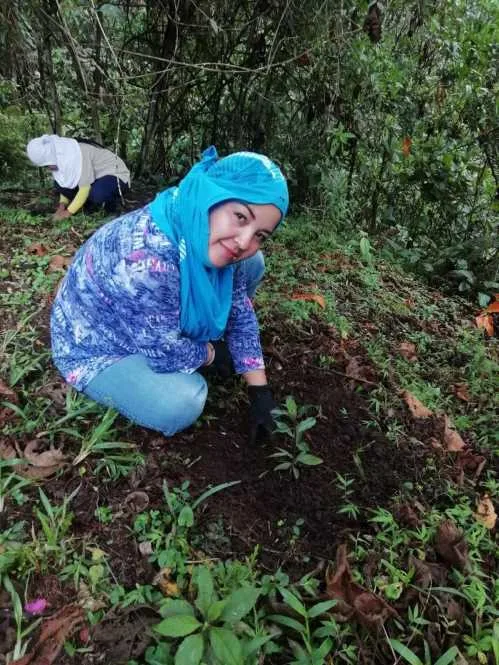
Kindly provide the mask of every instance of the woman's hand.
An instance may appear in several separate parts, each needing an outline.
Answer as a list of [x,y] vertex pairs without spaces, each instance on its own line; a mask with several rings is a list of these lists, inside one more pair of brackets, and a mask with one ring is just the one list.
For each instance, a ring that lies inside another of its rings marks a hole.
[[250,445],[254,445],[263,438],[267,438],[272,432],[274,428],[274,420],[271,412],[277,406],[274,400],[269,385],[248,385],[248,394],[250,402],[249,413],[249,441]]
[[59,204],[52,218],[55,222],[56,221],[64,219],[71,217],[71,213],[67,210],[64,204]]

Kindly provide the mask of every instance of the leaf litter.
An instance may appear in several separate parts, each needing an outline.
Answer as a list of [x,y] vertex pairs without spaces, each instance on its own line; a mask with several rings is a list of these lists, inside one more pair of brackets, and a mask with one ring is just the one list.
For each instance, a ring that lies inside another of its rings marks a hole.
[[449,565],[457,568],[463,570],[469,567],[468,548],[463,532],[451,519],[441,521],[435,539],[435,549],[444,561]]
[[39,480],[47,478],[53,475],[58,471],[65,466],[66,457],[61,450],[50,446],[48,450],[38,452],[39,447],[42,445],[42,441],[34,439],[26,444],[23,451],[16,442],[15,446],[5,441],[0,441],[0,459],[5,460],[19,460],[11,466],[15,472],[20,475],[33,480]]
[[327,597],[338,602],[331,610],[338,621],[347,621],[353,618],[363,625],[368,628],[380,627],[387,619],[398,616],[397,611],[381,598],[360,585],[353,580],[347,557],[347,544],[341,544],[337,550],[335,570],[330,564],[326,572],[326,593]]
[[12,662],[11,665],[50,665],[54,663],[62,649],[64,643],[73,633],[82,628],[85,622],[85,615],[83,610],[80,606],[72,604],[64,607],[57,612],[52,616],[47,618],[42,624],[40,634],[33,650],[21,658]]
[[19,403],[18,402],[18,398],[16,392],[11,388],[0,378],[0,397],[5,399],[15,404]]
[[478,501],[476,513],[474,513],[475,520],[491,531],[496,525],[497,515],[494,506],[488,494],[484,494],[482,498]]

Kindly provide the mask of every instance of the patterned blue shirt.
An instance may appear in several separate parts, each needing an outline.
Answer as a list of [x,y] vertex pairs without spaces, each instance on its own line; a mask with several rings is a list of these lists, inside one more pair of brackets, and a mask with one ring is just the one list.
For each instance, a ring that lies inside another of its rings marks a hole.
[[[126,356],[139,353],[145,356],[151,368],[158,372],[193,372],[207,360],[206,344],[194,341],[182,335],[180,328],[180,278],[178,250],[155,224],[147,206],[115,219],[97,230],[78,251],[61,284],[53,306],[51,318],[51,338],[54,363],[69,384],[81,391],[102,370]],[[245,271],[235,269],[231,314],[224,334],[238,374],[264,367],[256,317],[246,290]]]

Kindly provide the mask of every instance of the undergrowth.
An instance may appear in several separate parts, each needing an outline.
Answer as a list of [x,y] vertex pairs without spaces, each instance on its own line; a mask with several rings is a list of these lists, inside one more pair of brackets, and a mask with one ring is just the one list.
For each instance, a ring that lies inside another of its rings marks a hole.
[[[473,326],[474,310],[463,300],[444,297],[379,257],[366,234],[339,237],[321,223],[306,217],[291,219],[269,244],[267,259],[268,276],[257,297],[257,308],[264,333],[283,317],[300,330],[316,319],[330,328],[341,350],[354,349],[370,372],[370,379],[360,379],[355,390],[369,390],[370,420],[367,425],[384,434],[396,448],[428,446],[411,425],[400,397],[407,390],[435,414],[447,414],[466,440],[471,454],[484,456],[480,475],[453,474],[453,461],[428,448],[426,468],[418,483],[407,482],[387,507],[371,505],[368,528],[345,533],[349,564],[341,557],[325,571],[326,563],[292,578],[282,569],[267,570],[262,566],[259,542],[253,542],[245,557],[232,557],[224,524],[214,524],[211,536],[226,544],[227,559],[209,557],[208,535],[198,525],[198,504],[188,483],[163,487],[160,505],[149,507],[146,503],[130,516],[103,502],[94,514],[104,537],[98,540],[76,528],[73,508],[80,486],[72,481],[64,496],[52,496],[38,456],[43,449],[56,477],[91,478],[95,485],[113,487],[134,476],[147,462],[135,432],[126,422],[62,385],[50,363],[47,328],[51,297],[63,271],[50,268],[54,256],[69,256],[101,220],[81,216],[56,228],[40,216],[4,208],[0,212],[4,232],[0,270],[5,286],[0,297],[6,314],[2,322],[0,374],[6,389],[2,389],[0,459],[0,634],[6,639],[2,654],[7,663],[31,651],[40,618],[25,608],[43,579],[57,578],[63,597],[76,599],[90,628],[129,607],[148,608],[148,639],[141,653],[129,657],[128,664],[330,663],[499,663],[499,592],[497,532],[476,519],[477,501],[486,494],[496,503],[499,495],[497,409],[497,348]],[[127,586],[117,581],[106,539],[118,519],[128,520],[129,536],[150,567],[149,579]],[[81,636],[66,637],[65,652],[81,664],[98,655],[91,640]],[[321,463],[309,454],[306,439],[316,420],[310,417],[300,431],[301,458],[292,459],[290,482],[299,482],[299,462]],[[337,484],[344,495],[343,512],[356,517],[355,497],[349,477],[339,476]],[[332,352],[311,361],[348,376]],[[458,553],[449,559],[441,545],[445,528],[453,529],[451,543]],[[362,614],[357,603],[360,586],[377,608]],[[307,524],[295,524],[291,538],[299,540]],[[21,454],[33,442],[31,459]],[[293,458],[280,447],[283,459]],[[308,405],[294,406],[304,414]],[[269,458],[269,473],[276,464]]]

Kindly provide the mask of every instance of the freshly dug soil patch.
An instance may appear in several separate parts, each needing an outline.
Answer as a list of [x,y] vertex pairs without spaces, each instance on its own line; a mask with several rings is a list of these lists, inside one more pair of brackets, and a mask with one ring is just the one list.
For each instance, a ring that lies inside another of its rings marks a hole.
[[[235,400],[230,390],[221,398],[216,395],[207,409],[217,419],[195,433],[189,432],[170,441],[156,437],[149,437],[149,461],[154,460],[172,486],[189,479],[194,496],[209,486],[236,480],[240,483],[211,497],[203,507],[201,528],[207,529],[218,517],[222,517],[226,535],[231,537],[231,551],[240,554],[250,552],[258,543],[262,549],[264,563],[275,568],[276,563],[288,563],[297,573],[304,556],[313,559],[332,558],[337,544],[350,530],[355,531],[366,525],[369,515],[367,508],[387,504],[404,483],[415,479],[422,462],[410,451],[398,448],[375,429],[367,408],[365,387],[339,374],[329,374],[315,365],[315,358],[331,350],[333,331],[315,321],[311,326],[312,337],[323,342],[310,353],[302,339],[292,339],[293,331],[288,329],[280,333],[287,342],[278,349],[282,362],[269,363],[270,379],[279,402],[291,393],[299,405],[314,405],[320,407],[316,426],[308,432],[307,439],[312,453],[324,459],[320,466],[300,467],[300,476],[295,480],[289,472],[277,472],[273,470],[279,460],[268,456],[280,447],[290,448],[290,438],[275,434],[273,441],[250,449],[246,440],[246,409],[243,398]],[[348,500],[359,507],[359,515],[356,520],[338,511],[348,502],[339,483],[337,474],[354,479]],[[292,529],[298,520],[304,520],[297,543],[292,537]],[[193,463],[188,468],[183,460],[187,456]],[[293,355],[288,364],[284,359],[289,356]],[[147,474],[149,487],[152,475]]]
[[[241,556],[260,546],[262,564],[273,570],[281,564],[293,575],[304,574],[319,559],[333,558],[336,545],[351,533],[368,526],[369,508],[388,504],[404,483],[418,479],[423,462],[414,451],[398,447],[386,439],[371,420],[366,401],[369,387],[337,374],[329,374],[317,366],[316,359],[328,352],[337,344],[334,331],[320,322],[311,322],[305,335],[314,339],[313,352],[303,340],[304,331],[281,328],[282,339],[287,341],[278,348],[281,361],[269,359],[270,378],[278,402],[291,393],[299,405],[319,406],[316,426],[306,435],[312,453],[324,459],[320,466],[300,467],[300,478],[294,479],[289,472],[273,471],[279,460],[268,457],[280,447],[290,448],[291,440],[281,435],[256,447],[249,447],[246,436],[246,393],[235,378],[226,384],[212,383],[204,423],[170,439],[140,428],[133,428],[131,438],[146,454],[146,469],[112,486],[89,476],[84,480],[77,475],[57,488],[58,482],[51,484],[50,491],[61,496],[82,485],[71,506],[75,515],[74,526],[81,535],[100,543],[109,554],[111,566],[118,581],[126,586],[151,581],[153,569],[139,553],[129,529],[134,517],[126,507],[126,498],[131,491],[142,490],[149,496],[149,508],[163,508],[162,484],[165,479],[171,489],[188,479],[192,496],[198,496],[208,487],[231,481],[240,483],[211,496],[197,511],[198,530],[202,534],[200,547],[208,554],[222,557]],[[111,524],[100,525],[93,516],[97,505],[111,506],[116,517]],[[352,494],[346,497],[336,474],[352,479]],[[356,518],[339,511],[349,501],[359,508]],[[264,343],[276,337],[270,330],[264,337]]]

